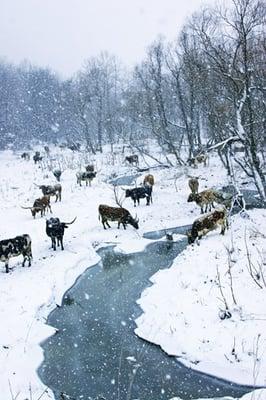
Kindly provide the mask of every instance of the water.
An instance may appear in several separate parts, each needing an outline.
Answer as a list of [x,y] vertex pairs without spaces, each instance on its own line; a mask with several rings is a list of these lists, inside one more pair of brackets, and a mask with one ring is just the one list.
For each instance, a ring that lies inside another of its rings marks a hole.
[[56,400],[60,400],[60,392],[66,393],[76,399],[90,400],[102,398],[108,400],[166,400],[178,395],[181,399],[226,396],[239,397],[248,391],[247,388],[234,385],[193,371],[181,365],[176,358],[167,356],[159,347],[142,340],[134,334],[135,320],[142,312],[135,302],[140,296],[145,287],[149,285],[149,278],[160,268],[168,268],[174,259],[186,246],[186,239],[172,244],[163,241],[150,244],[143,252],[131,254],[118,253],[111,247],[100,250],[101,262],[87,270],[64,296],[61,307],[55,309],[49,316],[48,323],[59,330],[57,334],[47,340],[42,344],[45,359],[38,371],[43,382],[53,390]]
[[129,186],[135,184],[135,183],[137,179],[141,174],[137,173],[136,174],[130,175],[126,175],[110,179],[109,182],[109,183],[114,185],[117,186]]

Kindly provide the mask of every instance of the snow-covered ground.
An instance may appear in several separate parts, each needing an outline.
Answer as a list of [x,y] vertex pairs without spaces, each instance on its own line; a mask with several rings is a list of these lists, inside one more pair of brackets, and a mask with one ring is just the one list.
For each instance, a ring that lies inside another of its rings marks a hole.
[[[33,204],[34,199],[41,197],[41,192],[33,183],[55,183],[55,179],[45,166],[34,165],[32,160],[28,162],[20,159],[19,154],[0,152],[1,177],[0,188],[0,239],[7,239],[26,232],[32,237],[33,262],[31,268],[21,268],[21,257],[10,259],[11,272],[7,275],[2,262],[0,285],[1,300],[0,309],[0,388],[1,400],[8,400],[17,395],[17,400],[24,400],[29,394],[29,384],[35,400],[46,390],[35,372],[43,357],[39,343],[54,332],[53,328],[45,324],[47,316],[56,304],[60,304],[63,293],[70,287],[84,270],[98,261],[98,256],[95,250],[106,243],[117,243],[119,249],[130,252],[142,249],[149,241],[141,238],[145,232],[188,224],[200,215],[197,206],[186,201],[188,196],[187,175],[195,173],[193,169],[187,170],[183,168],[154,170],[155,184],[152,206],[146,208],[144,199],[139,207],[134,208],[131,199],[126,199],[123,204],[133,215],[137,212],[140,228],[137,232],[129,225],[126,231],[116,229],[116,223],[111,223],[112,229],[104,230],[98,219],[98,204],[115,205],[113,189],[106,181],[111,174],[132,173],[132,168],[121,165],[121,159],[114,160],[107,154],[97,156],[95,160],[99,172],[91,187],[79,187],[76,182],[75,173],[84,162],[78,154],[73,155],[71,151],[53,149],[51,157],[59,160],[64,167],[62,178],[62,202],[52,203],[53,216],[57,216],[63,221],[70,221],[77,215],[77,221],[67,229],[64,237],[65,251],[52,252],[50,240],[45,233],[45,218],[32,218],[30,211],[19,207]],[[249,212],[250,220],[235,216],[232,220],[230,231],[222,239],[216,231],[203,240],[201,246],[188,247],[170,269],[158,272],[152,279],[153,285],[144,292],[139,302],[145,313],[137,321],[137,334],[160,345],[168,352],[180,356],[183,362],[195,369],[245,383],[265,384],[266,359],[265,350],[266,314],[265,294],[266,288],[260,289],[248,273],[245,254],[244,231],[254,265],[264,268],[265,258],[265,210]],[[210,167],[197,169],[196,174],[201,176],[200,189],[227,184],[226,175],[217,160],[211,159]],[[219,309],[223,308],[222,296],[217,286],[217,266],[219,271],[222,289],[233,317],[222,321],[219,317]],[[229,282],[226,245],[231,249],[234,242],[231,272],[236,305],[233,305]],[[42,396],[43,400],[53,398],[49,391]],[[236,354],[231,354],[234,345]],[[137,181],[142,182],[143,175]]]

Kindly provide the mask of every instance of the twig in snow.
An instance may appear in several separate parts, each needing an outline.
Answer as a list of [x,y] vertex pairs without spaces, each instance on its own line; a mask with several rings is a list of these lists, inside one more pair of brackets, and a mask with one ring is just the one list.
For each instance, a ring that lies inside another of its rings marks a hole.
[[229,248],[225,246],[227,252],[228,264],[228,271],[227,271],[229,276],[230,282],[230,289],[233,301],[236,306],[237,304],[234,292],[233,285],[233,280],[231,270],[232,266],[231,251]]
[[[246,230],[245,228],[244,239],[246,251],[246,254],[248,262],[247,268],[250,275],[252,279],[260,289],[263,289],[263,286],[257,281],[260,279],[260,275],[251,260],[251,258],[250,253],[248,248],[247,239]],[[255,275],[254,273],[255,270]]]

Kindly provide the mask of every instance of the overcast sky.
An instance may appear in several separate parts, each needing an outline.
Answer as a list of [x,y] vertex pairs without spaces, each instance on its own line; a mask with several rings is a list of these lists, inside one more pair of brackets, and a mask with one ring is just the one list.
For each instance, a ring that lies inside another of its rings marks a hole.
[[[124,64],[130,66],[142,59],[149,44],[160,34],[171,40],[175,37],[186,18],[202,4],[202,0],[0,0],[0,57],[13,62],[18,63],[26,59],[35,64],[43,66],[49,66],[66,77],[77,71],[82,65],[84,60],[105,50],[118,56]],[[215,0],[209,0],[210,4]]]

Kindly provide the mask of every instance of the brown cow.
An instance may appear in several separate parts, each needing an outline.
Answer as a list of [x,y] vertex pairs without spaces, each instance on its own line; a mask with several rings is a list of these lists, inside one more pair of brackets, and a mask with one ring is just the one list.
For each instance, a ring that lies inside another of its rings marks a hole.
[[24,209],[30,209],[33,217],[35,218],[36,215],[39,211],[41,214],[41,218],[44,214],[45,215],[46,210],[49,209],[51,213],[52,212],[50,204],[50,196],[48,195],[46,195],[41,198],[36,199],[32,207],[21,207]]
[[144,185],[149,185],[153,187],[153,186],[155,182],[154,180],[154,176],[151,174],[149,174],[145,176],[143,182]]
[[[214,190],[213,189],[209,189],[203,191],[199,193],[191,193],[188,198],[187,202],[191,202],[195,201],[197,205],[201,207],[201,213],[207,212],[209,210],[210,212],[213,207],[214,209],[214,202],[221,204],[224,201],[223,196]],[[204,212],[203,208],[205,204],[205,210]]]
[[117,221],[118,223],[118,230],[120,227],[121,222],[125,230],[127,224],[133,225],[132,226],[136,229],[140,228],[139,227],[138,222],[140,221],[136,218],[134,219],[129,212],[129,211],[124,208],[120,207],[111,207],[107,205],[101,205],[103,204],[99,205],[99,220],[101,216],[101,218],[104,229],[106,229],[105,224],[110,228],[108,221]]
[[214,230],[221,226],[221,233],[223,236],[227,227],[228,229],[228,224],[226,210],[215,210],[210,213],[195,220],[193,223],[191,230],[187,232],[188,242],[190,244],[194,243],[196,240],[198,241],[209,232]]

